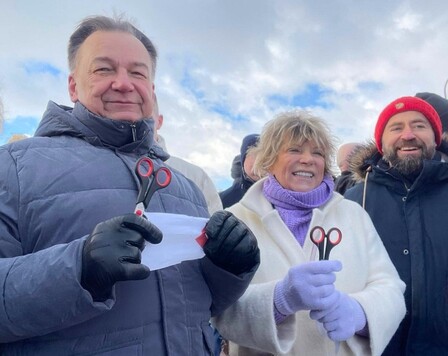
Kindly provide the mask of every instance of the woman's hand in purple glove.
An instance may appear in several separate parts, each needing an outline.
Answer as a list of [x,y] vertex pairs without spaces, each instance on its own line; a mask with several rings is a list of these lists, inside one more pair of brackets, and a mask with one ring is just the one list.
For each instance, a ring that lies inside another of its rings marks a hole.
[[317,320],[323,324],[329,338],[334,341],[344,341],[352,337],[357,332],[364,328],[366,325],[366,316],[360,304],[353,298],[344,293],[335,290],[334,295],[338,297],[334,305],[334,306],[327,309],[315,310],[311,311],[310,314],[311,319]]
[[[291,315],[300,310],[326,310],[336,303],[339,296],[334,293],[335,290],[334,283],[336,279],[335,272],[340,271],[342,267],[340,261],[322,261],[310,262],[295,266],[290,268],[283,280],[279,281],[275,287],[274,294],[274,304],[275,308],[281,315],[286,316]],[[277,322],[282,321],[276,316]]]

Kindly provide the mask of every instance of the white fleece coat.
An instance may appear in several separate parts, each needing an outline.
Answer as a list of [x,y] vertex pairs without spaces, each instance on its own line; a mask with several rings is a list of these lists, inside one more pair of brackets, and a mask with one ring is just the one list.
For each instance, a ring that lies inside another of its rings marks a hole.
[[[335,355],[335,343],[328,338],[322,326],[316,321],[310,319],[308,311],[301,311],[289,317],[279,325],[275,324],[273,310],[273,295],[275,284],[285,277],[290,267],[318,259],[317,247],[311,242],[308,232],[303,249],[262,192],[263,179],[253,185],[240,202],[228,209],[248,225],[257,238],[261,253],[261,264],[249,287],[239,300],[213,321],[223,337],[231,341],[231,355]],[[342,233],[342,241],[331,250],[330,259],[342,261],[342,271],[338,272],[335,285],[337,289],[348,294],[360,303],[367,317],[370,337],[355,336],[344,342],[340,343],[337,355],[380,355],[396,330],[405,313],[404,295],[405,285],[400,279],[367,213],[357,203],[344,199],[339,193],[334,193],[329,202],[313,211],[310,227],[321,226],[327,231],[333,227],[338,227]]]

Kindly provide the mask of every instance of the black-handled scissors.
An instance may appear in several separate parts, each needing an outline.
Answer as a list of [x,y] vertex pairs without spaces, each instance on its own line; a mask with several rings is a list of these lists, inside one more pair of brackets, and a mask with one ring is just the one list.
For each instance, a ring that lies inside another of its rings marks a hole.
[[334,227],[329,229],[327,233],[325,231],[321,226],[315,226],[310,233],[310,237],[313,243],[318,247],[319,255],[319,260],[328,260],[330,252],[332,248],[340,243],[342,239],[342,234],[339,228]]
[[140,182],[140,188],[134,213],[140,216],[143,216],[155,191],[164,188],[170,184],[172,175],[171,171],[166,167],[162,167],[154,171],[154,165],[151,159],[147,157],[141,157],[136,164],[135,171]]

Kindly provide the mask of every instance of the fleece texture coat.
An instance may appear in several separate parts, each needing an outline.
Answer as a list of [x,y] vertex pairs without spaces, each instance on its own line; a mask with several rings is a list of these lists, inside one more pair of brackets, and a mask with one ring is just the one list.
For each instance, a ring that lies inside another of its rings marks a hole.
[[[263,179],[252,186],[240,202],[228,209],[247,224],[257,237],[261,253],[261,263],[257,272],[249,287],[241,298],[221,315],[213,319],[223,337],[231,341],[232,355],[335,355],[335,346],[315,320],[310,319],[308,311],[300,311],[286,319],[283,323],[276,325],[273,312],[273,297],[275,284],[285,277],[290,267],[311,261],[317,260],[317,247],[310,241],[309,232],[302,248],[262,192]],[[313,210],[310,228],[321,226],[327,231],[333,227],[338,227],[342,233],[342,242],[332,249],[330,258],[342,261],[343,269],[337,273],[336,288],[356,299],[361,305],[366,315],[370,334],[370,338],[355,336],[345,342],[340,343],[338,355],[380,355],[397,328],[405,313],[403,294],[405,286],[399,277],[368,215],[356,204],[343,198],[340,194],[334,192],[332,198],[324,205]]]

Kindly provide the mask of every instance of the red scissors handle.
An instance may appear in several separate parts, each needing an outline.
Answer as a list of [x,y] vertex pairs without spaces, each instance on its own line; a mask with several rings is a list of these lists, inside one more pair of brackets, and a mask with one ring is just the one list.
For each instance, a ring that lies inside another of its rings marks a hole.
[[171,171],[167,168],[166,167],[162,167],[158,169],[155,176],[157,184],[158,186],[159,184],[160,188],[163,188],[169,185],[171,181],[172,175]]
[[338,245],[341,242],[342,238],[342,234],[339,228],[333,227],[328,232],[326,236],[326,246],[325,250],[324,259],[327,260],[329,259],[329,255],[334,246]]
[[136,162],[135,172],[139,180],[140,184],[140,188],[139,193],[137,199],[137,205],[140,203],[144,203],[147,191],[148,191],[154,170],[154,165],[151,159],[147,157],[142,157]]
[[135,170],[136,170],[137,175],[140,177],[149,177],[153,174],[154,170],[154,165],[151,159],[147,157],[142,157],[137,161]]
[[166,167],[162,167],[157,170],[156,170],[154,174],[155,176],[153,180],[151,182],[145,196],[144,203],[145,207],[147,207],[154,193],[158,190],[164,188],[169,185],[171,181],[172,175],[171,171],[167,168]]
[[318,226],[317,226],[312,229],[310,233],[310,237],[313,243],[317,246],[319,254],[319,260],[322,260],[324,256],[325,238],[326,236],[325,231],[322,227]]
[[317,246],[319,253],[319,260],[328,260],[330,252],[332,248],[340,243],[342,239],[342,234],[339,228],[334,227],[329,229],[327,233],[325,231],[321,226],[315,226],[310,233],[310,237],[313,243]]
[[149,204],[149,202],[155,191],[164,188],[170,184],[172,176],[171,171],[166,167],[162,167],[154,171],[154,163],[150,158],[145,156],[139,159],[136,164],[135,171],[140,183],[140,187],[137,199],[136,207],[134,213],[140,216],[144,216],[144,213]]

